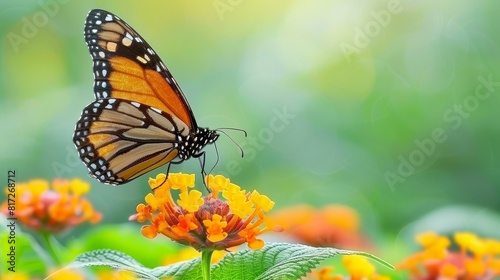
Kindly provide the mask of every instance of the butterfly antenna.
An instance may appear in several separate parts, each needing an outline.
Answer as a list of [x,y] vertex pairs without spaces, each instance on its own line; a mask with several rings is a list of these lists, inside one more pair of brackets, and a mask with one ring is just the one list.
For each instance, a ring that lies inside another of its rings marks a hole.
[[230,128],[220,128],[216,129],[216,131],[225,130],[230,130],[242,132],[244,133],[244,137],[247,137],[247,132],[245,130],[238,128],[234,128],[228,127]]
[[214,131],[218,131],[226,135],[239,149],[241,153],[241,156],[244,157],[244,152],[240,145],[235,141],[225,132],[221,129],[234,130],[244,132],[245,137],[247,137],[247,132],[245,130],[236,128],[219,128]]

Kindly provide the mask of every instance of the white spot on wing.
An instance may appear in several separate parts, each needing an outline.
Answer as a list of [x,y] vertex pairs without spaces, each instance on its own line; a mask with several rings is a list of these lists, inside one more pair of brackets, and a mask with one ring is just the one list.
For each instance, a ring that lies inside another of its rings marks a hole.
[[122,44],[128,47],[129,46],[132,44],[132,40],[130,38],[124,37],[122,40]]
[[142,63],[145,64],[147,64],[147,62],[143,57],[137,56],[136,59]]
[[107,50],[112,52],[116,52],[117,46],[118,45],[114,42],[108,42],[106,46]]
[[149,108],[156,112],[160,114],[162,113],[162,111],[154,107],[151,107]]

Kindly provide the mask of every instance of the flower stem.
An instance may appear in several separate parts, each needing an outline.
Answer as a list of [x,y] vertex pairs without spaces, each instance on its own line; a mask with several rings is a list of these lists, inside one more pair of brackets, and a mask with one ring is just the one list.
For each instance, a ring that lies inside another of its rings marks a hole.
[[211,272],[210,268],[211,264],[211,257],[213,253],[213,250],[206,250],[202,251],[202,258],[201,262],[202,270],[202,275],[204,280],[211,280]]
[[41,234],[45,249],[47,250],[51,258],[54,265],[57,266],[61,265],[61,261],[55,249],[56,243],[55,245],[56,240],[54,238],[51,234],[47,232],[46,232],[41,233]]

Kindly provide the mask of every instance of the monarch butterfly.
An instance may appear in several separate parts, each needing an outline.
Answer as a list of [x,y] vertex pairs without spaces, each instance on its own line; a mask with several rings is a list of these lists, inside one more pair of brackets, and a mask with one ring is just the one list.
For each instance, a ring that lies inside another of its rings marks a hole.
[[164,164],[168,164],[167,173],[171,163],[180,163],[192,157],[203,159],[202,174],[204,174],[204,159],[205,153],[201,150],[208,144],[215,143],[219,136],[218,131],[199,127],[184,94],[168,69],[148,43],[128,24],[112,13],[98,9],[90,10],[86,19],[84,30],[85,40],[93,61],[94,85],[95,101],[84,108],[74,132],[73,141],[83,162],[87,167],[90,174],[102,183],[117,185],[126,183]]

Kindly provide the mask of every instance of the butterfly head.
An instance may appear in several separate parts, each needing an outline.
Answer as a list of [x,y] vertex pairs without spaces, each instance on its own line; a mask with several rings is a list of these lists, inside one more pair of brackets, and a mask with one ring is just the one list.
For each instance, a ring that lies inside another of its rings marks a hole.
[[193,136],[194,136],[194,140],[195,144],[199,147],[199,151],[200,150],[205,146],[208,144],[211,144],[216,142],[219,136],[219,134],[216,130],[212,130],[208,128],[198,128],[195,132]]
[[216,132],[218,131],[207,129],[205,130],[207,130],[206,134],[208,135],[206,136],[209,141],[207,142],[209,143],[213,143],[218,139],[219,135],[220,134]]

